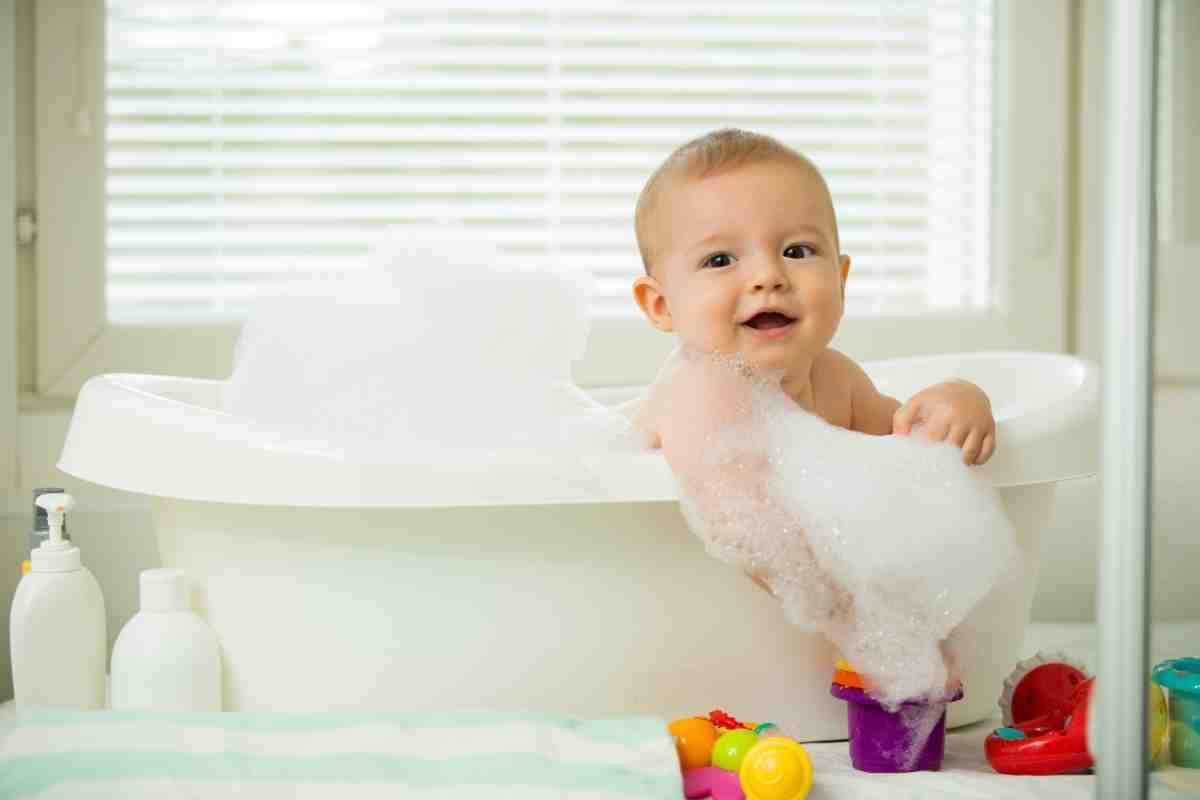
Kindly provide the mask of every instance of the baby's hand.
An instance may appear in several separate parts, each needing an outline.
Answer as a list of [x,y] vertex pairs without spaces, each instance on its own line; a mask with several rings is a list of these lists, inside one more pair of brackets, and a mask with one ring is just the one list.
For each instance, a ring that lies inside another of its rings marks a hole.
[[996,439],[996,426],[988,398],[980,388],[968,382],[956,380],[934,385],[919,392],[898,408],[893,415],[893,434],[909,435],[918,426],[919,432],[930,440],[951,442],[962,450],[964,464],[984,464],[994,452]]

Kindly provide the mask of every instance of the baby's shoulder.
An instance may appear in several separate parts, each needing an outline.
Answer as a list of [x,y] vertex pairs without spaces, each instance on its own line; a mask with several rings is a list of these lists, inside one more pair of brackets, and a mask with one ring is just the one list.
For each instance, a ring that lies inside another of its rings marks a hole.
[[832,348],[828,348],[817,356],[813,364],[812,378],[815,391],[843,389],[850,392],[858,378],[865,373],[858,364],[848,356]]

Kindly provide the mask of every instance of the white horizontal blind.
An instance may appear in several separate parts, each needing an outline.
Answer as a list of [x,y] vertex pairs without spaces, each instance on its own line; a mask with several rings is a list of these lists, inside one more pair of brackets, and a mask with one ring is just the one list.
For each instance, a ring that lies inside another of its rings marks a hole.
[[335,271],[357,263],[385,225],[405,222],[458,221],[520,260],[548,261],[598,276],[597,314],[634,314],[629,282],[641,269],[632,231],[633,203],[647,175],[675,146],[696,135],[728,124],[770,133],[810,155],[825,171],[835,197],[844,250],[854,258],[847,304],[852,314],[981,309],[990,303],[992,11],[990,0],[686,2],[682,0],[472,1],[180,2],[109,0],[107,32],[107,294],[109,317],[115,321],[196,322],[240,317],[255,289],[296,271]]

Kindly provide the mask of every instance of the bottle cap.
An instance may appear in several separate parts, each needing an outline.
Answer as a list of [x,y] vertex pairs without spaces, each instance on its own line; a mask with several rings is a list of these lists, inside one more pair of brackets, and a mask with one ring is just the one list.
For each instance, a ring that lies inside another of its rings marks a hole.
[[139,577],[140,597],[140,610],[153,612],[191,611],[190,582],[183,570],[172,568],[142,570]]

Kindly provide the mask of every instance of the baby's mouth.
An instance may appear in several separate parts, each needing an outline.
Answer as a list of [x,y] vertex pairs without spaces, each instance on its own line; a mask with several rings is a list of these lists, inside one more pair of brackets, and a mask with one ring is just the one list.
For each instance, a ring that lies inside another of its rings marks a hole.
[[767,330],[785,327],[795,321],[794,318],[780,312],[770,311],[757,313],[743,324],[757,330]]

